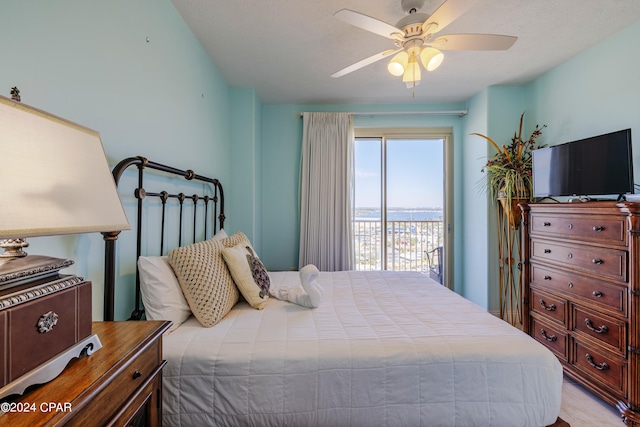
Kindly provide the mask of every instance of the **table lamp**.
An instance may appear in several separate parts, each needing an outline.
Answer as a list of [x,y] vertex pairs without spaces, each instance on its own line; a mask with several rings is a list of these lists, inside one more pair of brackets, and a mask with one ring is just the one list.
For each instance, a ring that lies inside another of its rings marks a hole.
[[111,173],[98,132],[11,99],[0,96],[0,253],[0,295],[0,399],[22,393],[30,386],[50,381],[62,372],[71,359],[93,352],[102,346],[98,338],[92,331],[91,283],[80,276],[59,274],[59,270],[72,264],[71,260],[39,255],[29,255],[23,250],[28,245],[25,239],[29,237],[101,232],[116,232],[130,228]]

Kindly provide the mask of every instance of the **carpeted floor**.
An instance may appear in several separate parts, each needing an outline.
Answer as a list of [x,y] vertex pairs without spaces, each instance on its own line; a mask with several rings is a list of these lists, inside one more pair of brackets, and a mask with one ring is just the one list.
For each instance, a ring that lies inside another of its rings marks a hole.
[[554,424],[553,427],[567,427],[567,423],[572,427],[625,427],[617,409],[601,400],[590,392],[570,379],[565,377],[563,388],[560,418],[566,422],[565,424]]

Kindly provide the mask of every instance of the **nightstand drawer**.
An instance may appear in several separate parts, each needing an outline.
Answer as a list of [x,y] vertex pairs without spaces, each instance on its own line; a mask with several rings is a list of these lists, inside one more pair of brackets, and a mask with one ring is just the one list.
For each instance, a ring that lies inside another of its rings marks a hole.
[[540,320],[533,316],[531,319],[531,335],[537,340],[546,346],[560,358],[566,361],[568,360],[567,349],[567,343],[568,337],[566,329],[557,325],[555,326]]
[[563,244],[542,240],[533,239],[531,250],[533,260],[545,261],[588,273],[595,274],[623,282],[627,280],[627,251],[605,248],[600,248],[596,249],[585,245],[577,245]]
[[574,306],[573,313],[573,318],[574,324],[572,330],[593,338],[603,345],[610,347],[610,350],[618,353],[624,356],[626,349],[626,323],[622,321],[611,318],[605,315],[596,313],[578,306]]
[[[108,385],[98,393],[96,397],[84,408],[82,412],[72,419],[69,425],[85,426],[91,424],[92,420],[99,419],[108,419],[110,415],[118,412],[127,402],[138,388],[146,384],[150,376],[156,373],[161,366],[159,341],[155,341],[118,370],[116,375]],[[95,356],[101,356],[98,351]]]
[[586,277],[575,273],[567,273],[562,270],[536,264],[532,264],[531,269],[531,280],[537,286],[564,293],[572,297],[579,297],[590,303],[594,303],[615,313],[626,316],[627,312],[627,288],[626,286]]
[[540,313],[541,316],[547,317],[555,320],[563,325],[566,325],[566,313],[567,301],[563,299],[544,292],[532,287],[531,290],[531,295],[530,306],[533,311]]
[[609,387],[618,393],[626,394],[626,364],[621,357],[597,350],[593,347],[578,341],[574,341],[574,359],[572,364],[588,374],[591,377],[596,379]]
[[536,234],[547,235],[554,238],[563,237],[586,241],[595,241],[603,243],[619,244],[626,245],[626,236],[625,217],[599,216],[573,216],[565,215],[561,216],[547,215],[532,215],[530,223],[531,225],[531,233]]

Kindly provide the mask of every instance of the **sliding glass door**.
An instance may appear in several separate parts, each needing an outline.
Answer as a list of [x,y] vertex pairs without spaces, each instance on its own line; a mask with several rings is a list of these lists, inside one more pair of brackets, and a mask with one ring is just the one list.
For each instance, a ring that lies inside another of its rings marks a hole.
[[[356,136],[355,151],[354,244],[357,270],[389,270],[418,271],[429,275],[443,283],[447,242],[446,225],[446,187],[445,158],[448,134],[396,135],[392,132],[377,131],[379,136]],[[373,135],[374,131],[368,131],[367,135]]]

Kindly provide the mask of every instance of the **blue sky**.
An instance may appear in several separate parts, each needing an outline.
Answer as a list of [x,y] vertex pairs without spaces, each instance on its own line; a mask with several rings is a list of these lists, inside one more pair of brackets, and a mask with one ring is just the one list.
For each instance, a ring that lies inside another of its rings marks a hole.
[[[424,207],[443,207],[443,139],[387,139],[387,207],[419,208]],[[355,147],[355,168],[356,172],[355,193],[355,207],[380,207],[381,179],[380,161],[381,157],[381,140],[367,139],[357,139]]]

